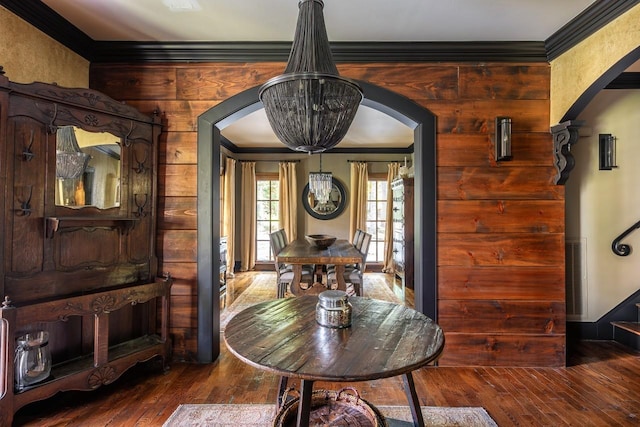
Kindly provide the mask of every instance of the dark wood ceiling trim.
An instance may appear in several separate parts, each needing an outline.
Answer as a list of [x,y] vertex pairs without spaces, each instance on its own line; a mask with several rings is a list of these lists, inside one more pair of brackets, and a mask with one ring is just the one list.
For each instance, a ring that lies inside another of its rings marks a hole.
[[636,5],[640,3],[640,0],[610,1],[612,0],[598,0],[590,6],[546,40],[545,44],[548,55],[548,60],[551,61],[570,49]]
[[622,89],[627,90],[640,89],[640,72],[626,72],[621,74],[605,87],[605,89]]
[[[546,62],[546,53],[543,42],[333,42],[331,46],[335,62],[436,62],[450,61],[461,62],[471,61],[520,62]],[[223,43],[203,42],[95,42],[91,60],[95,63],[156,63],[179,62],[286,62],[291,46],[291,42],[227,42]]]
[[[219,144],[233,154],[289,154],[296,153],[282,143],[282,147],[239,147],[228,139],[221,135]],[[411,154],[415,151],[413,142],[405,148],[380,148],[372,147],[344,148],[336,147],[331,149],[331,153],[336,154]]]
[[[404,154],[411,155],[414,151],[412,143],[408,148],[377,148],[373,147],[363,148],[345,148],[335,147],[330,150],[331,154],[352,154],[356,155],[361,154],[381,154],[388,155],[395,154],[400,155]],[[303,154],[292,150],[283,145],[281,148],[275,147],[239,147],[234,144],[229,144],[227,139],[227,142],[221,141],[221,146],[225,148],[230,152],[234,154]]]

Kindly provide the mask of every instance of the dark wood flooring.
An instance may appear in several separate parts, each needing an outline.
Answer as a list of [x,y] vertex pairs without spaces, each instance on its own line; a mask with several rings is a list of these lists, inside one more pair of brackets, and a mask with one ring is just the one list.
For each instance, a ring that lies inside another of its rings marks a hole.
[[[582,341],[569,349],[567,368],[425,367],[413,373],[422,406],[483,406],[500,426],[640,426],[640,353],[612,342]],[[149,362],[135,367],[114,383],[92,392],[64,392],[44,401],[27,405],[16,414],[13,426],[161,426],[180,403],[275,403],[277,380],[275,376],[244,364],[228,352],[223,343],[221,356],[215,363],[206,365],[174,363],[168,373],[162,374],[157,363]],[[379,405],[407,405],[400,377],[362,383],[353,384],[368,401]],[[240,275],[230,287],[230,300],[239,294],[250,276]],[[337,389],[346,384],[315,383],[317,388]]]

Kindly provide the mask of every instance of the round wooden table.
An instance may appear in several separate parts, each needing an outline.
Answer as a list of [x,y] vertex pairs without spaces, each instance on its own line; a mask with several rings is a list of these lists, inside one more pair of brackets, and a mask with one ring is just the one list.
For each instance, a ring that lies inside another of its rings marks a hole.
[[414,310],[401,305],[363,297],[353,297],[349,299],[353,307],[351,327],[339,329],[320,326],[315,319],[317,296],[303,296],[269,301],[252,306],[239,313],[228,322],[224,332],[224,339],[230,351],[246,364],[281,375],[277,406],[283,405],[281,399],[289,378],[301,378],[300,403],[298,409],[297,426],[308,426],[314,381],[350,382],[372,380],[402,375],[415,426],[422,426],[424,423],[411,372],[436,360],[442,353],[445,341],[443,331],[433,320]]

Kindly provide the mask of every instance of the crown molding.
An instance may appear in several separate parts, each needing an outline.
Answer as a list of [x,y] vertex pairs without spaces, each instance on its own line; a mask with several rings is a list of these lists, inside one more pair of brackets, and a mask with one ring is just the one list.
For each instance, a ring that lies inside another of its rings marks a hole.
[[[453,61],[457,62],[474,61],[546,62],[546,54],[543,42],[335,42],[330,45],[335,62],[431,62]],[[291,42],[109,42],[95,42],[91,58],[92,63],[156,63],[179,62],[286,62],[291,48]]]
[[598,0],[564,26],[545,41],[545,46],[548,61],[555,59],[630,9],[640,3],[640,0],[610,1],[612,0]]
[[[282,147],[240,147],[221,135],[220,145],[226,149],[231,153],[236,154],[289,154],[296,153],[300,154],[303,152],[296,152],[287,147],[283,143]],[[358,148],[342,148],[338,146],[333,148],[330,150],[332,154],[383,154],[387,155],[396,154],[400,155],[402,154],[409,155],[414,153],[414,143],[405,148],[378,148],[374,147]]]
[[[613,1],[607,0],[598,0],[545,41],[513,42],[340,42],[330,43],[335,62],[475,62],[479,61],[496,62],[548,62],[565,52],[640,2],[640,0]],[[291,46],[290,42],[117,42],[95,41],[43,3],[23,0],[0,0],[0,4],[35,27],[93,63],[228,62],[264,62],[269,61],[286,62]]]

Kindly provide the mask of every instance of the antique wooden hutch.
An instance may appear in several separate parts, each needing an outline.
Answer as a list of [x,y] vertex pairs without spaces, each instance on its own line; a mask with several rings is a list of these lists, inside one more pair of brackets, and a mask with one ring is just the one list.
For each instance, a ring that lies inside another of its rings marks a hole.
[[[47,398],[62,390],[91,390],[114,381],[127,369],[139,362],[157,358],[167,365],[171,349],[168,334],[170,279],[168,274],[158,277],[156,251],[157,149],[161,127],[159,115],[148,116],[97,91],[77,88],[72,89],[44,83],[18,84],[0,74],[0,228],[0,253],[2,260],[0,267],[0,374],[0,426],[10,425],[15,411],[31,402]],[[18,337],[36,331],[46,331],[52,363],[51,373],[43,380],[27,387],[18,387],[14,358],[21,349],[15,344]]]

